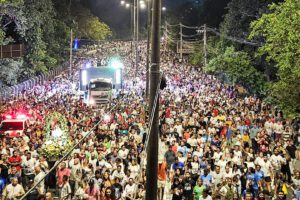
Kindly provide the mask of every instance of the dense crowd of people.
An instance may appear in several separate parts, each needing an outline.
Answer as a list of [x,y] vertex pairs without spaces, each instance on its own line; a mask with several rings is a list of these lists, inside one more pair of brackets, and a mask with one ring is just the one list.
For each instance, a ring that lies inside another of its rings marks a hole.
[[[145,94],[145,42],[140,43],[138,72],[133,66],[134,55],[130,54],[131,42],[113,42],[96,46],[96,52],[105,58],[117,51],[124,63],[124,88],[110,104],[102,105],[96,109],[86,106],[78,96],[78,72],[72,77],[68,77],[64,74],[24,93],[17,98],[1,101],[1,114],[20,112],[29,114],[28,126],[23,137],[15,138],[1,137],[0,182],[2,199],[18,199],[35,184],[41,181],[36,188],[28,194],[27,199],[52,199],[59,190],[59,200],[82,199],[93,200],[144,199],[145,195],[146,171],[145,143],[148,131],[148,116]],[[226,85],[212,76],[204,74],[198,69],[185,63],[180,63],[172,53],[166,51],[162,56],[161,68],[167,78],[167,87],[161,91],[160,105],[160,129],[158,179],[158,199],[187,200],[219,199],[223,200],[240,199],[272,199],[276,200],[300,198],[300,170],[297,166],[298,150],[300,140],[299,128],[279,110],[272,108],[255,96],[240,97],[235,86]],[[55,162],[41,154],[39,150],[45,140],[45,118],[55,112],[59,112],[67,119],[69,132],[74,144],[86,137],[66,160],[60,163],[58,168],[43,179]],[[108,114],[110,118],[103,120],[103,116]]]

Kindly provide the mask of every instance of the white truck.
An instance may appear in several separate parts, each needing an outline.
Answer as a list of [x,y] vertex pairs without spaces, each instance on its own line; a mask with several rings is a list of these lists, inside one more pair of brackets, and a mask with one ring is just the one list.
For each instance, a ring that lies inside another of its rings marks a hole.
[[87,104],[93,106],[110,102],[112,97],[113,84],[111,79],[103,78],[97,78],[95,79],[91,79],[87,87],[86,94],[87,92],[86,99]]

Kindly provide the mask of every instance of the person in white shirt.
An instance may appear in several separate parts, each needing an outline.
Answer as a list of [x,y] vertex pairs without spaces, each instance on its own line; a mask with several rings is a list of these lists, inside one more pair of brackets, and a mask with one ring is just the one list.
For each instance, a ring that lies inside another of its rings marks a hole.
[[75,158],[73,163],[70,162],[69,167],[71,168],[70,177],[70,184],[72,191],[76,191],[78,187],[78,183],[81,181],[82,175],[82,167],[80,163],[78,158]]
[[130,177],[134,179],[139,175],[138,172],[139,174],[140,167],[137,163],[135,159],[134,158],[128,168],[131,172],[131,176]]
[[26,154],[26,158],[22,159],[21,167],[22,165],[24,172],[25,177],[26,176],[30,176],[33,175],[34,168],[36,164],[36,162],[37,162],[35,158],[32,157],[30,152],[27,152]]
[[40,195],[46,194],[45,193],[45,187],[44,180],[41,180],[44,178],[45,174],[46,173],[42,171],[40,167],[41,166],[36,166],[35,169],[35,174],[36,174],[34,178],[34,185],[38,183],[40,180],[41,182],[37,187],[37,189]]
[[134,194],[135,189],[136,187],[132,178],[129,178],[129,181],[127,185],[125,186],[124,191],[122,196],[125,198],[127,197],[131,198],[130,197],[132,198]]
[[24,189],[22,185],[18,184],[18,180],[17,178],[13,178],[12,181],[12,183],[6,186],[2,194],[2,200],[9,199],[17,199],[24,195],[25,193]]
[[264,175],[264,179],[267,186],[268,191],[271,192],[271,177],[273,176],[272,173],[272,167],[271,163],[268,159],[268,156],[266,155],[265,154],[263,160],[258,163],[261,167],[261,171],[263,171]]
[[282,123],[282,122],[279,121],[273,125],[274,129],[275,136],[275,140],[281,139],[282,134],[284,130]]
[[200,195],[199,200],[212,200],[212,197],[209,195],[207,190],[205,189],[204,189],[201,196]]
[[118,178],[121,180],[126,176],[124,172],[123,170],[122,172],[122,166],[120,165],[118,165],[116,171],[115,169],[111,176],[111,180],[115,180],[113,179]]
[[213,155],[214,162],[217,163],[220,159],[223,154],[223,152],[220,152],[220,148],[217,147],[216,150]]
[[129,152],[129,150],[124,147],[126,146],[122,145],[121,149],[119,150],[118,155],[121,159],[125,160],[126,159]]
[[228,166],[225,167],[225,172],[222,173],[225,179],[226,178],[232,178],[233,176],[231,168]]
[[220,172],[220,168],[219,166],[215,166],[215,170],[216,171],[212,172],[212,183],[214,186],[214,191],[217,187],[217,185],[221,183],[224,178],[224,177],[223,173]]
[[242,153],[239,148],[240,147],[236,145],[235,148],[235,150],[233,152],[233,160],[236,165],[241,166]]
[[273,174],[276,174],[276,172],[280,172],[281,168],[281,166],[285,161],[285,160],[281,155],[280,156],[277,148],[276,150],[275,148],[274,153],[270,158],[270,160],[273,170]]

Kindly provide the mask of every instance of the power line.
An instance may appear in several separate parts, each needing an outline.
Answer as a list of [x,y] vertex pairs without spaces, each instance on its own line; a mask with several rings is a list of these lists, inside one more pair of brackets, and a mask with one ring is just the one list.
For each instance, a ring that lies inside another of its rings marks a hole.
[[[262,46],[263,44],[263,43],[256,41],[250,41],[243,38],[238,38],[226,35],[218,31],[214,28],[206,27],[207,29],[207,31],[209,31],[215,34],[220,37],[224,38],[228,40],[242,44],[244,44],[252,46]],[[170,25],[167,23],[166,22],[166,26],[171,26],[173,27],[178,26],[190,29],[197,29],[197,34],[191,35],[186,35],[182,34],[182,37],[189,38],[197,37],[198,36],[202,33],[204,32],[204,26],[195,27],[189,26],[184,25],[180,23],[181,24],[176,24]]]

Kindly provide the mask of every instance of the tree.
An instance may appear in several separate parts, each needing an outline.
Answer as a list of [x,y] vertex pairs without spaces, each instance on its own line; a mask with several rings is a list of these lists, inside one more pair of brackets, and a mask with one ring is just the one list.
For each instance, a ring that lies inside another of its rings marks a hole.
[[75,5],[73,10],[76,10],[75,16],[74,16],[77,23],[77,29],[76,33],[77,37],[82,38],[86,38],[96,40],[103,40],[105,39],[112,34],[110,28],[104,23],[99,20],[98,17],[93,16],[89,10],[81,5]]
[[[70,33],[71,28],[76,29],[76,24],[80,24],[79,30],[85,33],[84,37],[88,37],[94,39],[105,39],[110,33],[109,27],[102,23],[89,12],[86,8],[80,9],[82,7],[79,1],[65,0],[0,0],[0,7],[1,11],[0,22],[0,44],[4,44],[23,43],[25,46],[25,54],[23,58],[23,64],[20,68],[20,73],[16,74],[15,72],[15,68],[6,68],[8,75],[9,73],[19,75],[13,78],[17,81],[23,81],[37,74],[45,72],[55,67],[63,62],[66,58],[65,54],[69,47]],[[79,9],[71,13],[71,5],[79,7]],[[16,62],[12,59],[4,61],[14,63]],[[77,11],[81,11],[82,16],[80,17]],[[4,81],[5,84],[10,84],[10,81]],[[2,26],[5,24],[9,24],[9,26]]]
[[208,73],[221,74],[226,76],[231,83],[236,84],[240,84],[247,88],[247,89],[252,91],[253,93],[257,93],[262,94],[265,90],[265,79],[261,73],[259,72],[252,66],[250,56],[245,52],[239,51],[235,51],[234,47],[228,47],[223,54],[221,54],[214,58],[210,60],[208,66],[204,68],[204,71]]
[[1,84],[6,85],[12,85],[17,84],[18,77],[21,71],[21,68],[23,64],[23,60],[21,59],[11,59],[7,58],[5,59],[1,59],[0,62],[0,76]]
[[291,0],[287,0],[283,3],[269,5],[270,13],[265,14],[259,19],[251,23],[252,32],[251,30],[250,38],[264,37],[265,43],[258,51],[259,55],[263,56],[266,55],[268,61],[275,61],[278,70],[277,75],[279,77],[279,81],[275,82],[272,87],[272,95],[280,106],[288,113],[299,115],[300,113],[300,59],[300,39],[299,35],[300,25],[299,21],[300,17],[300,1]]

